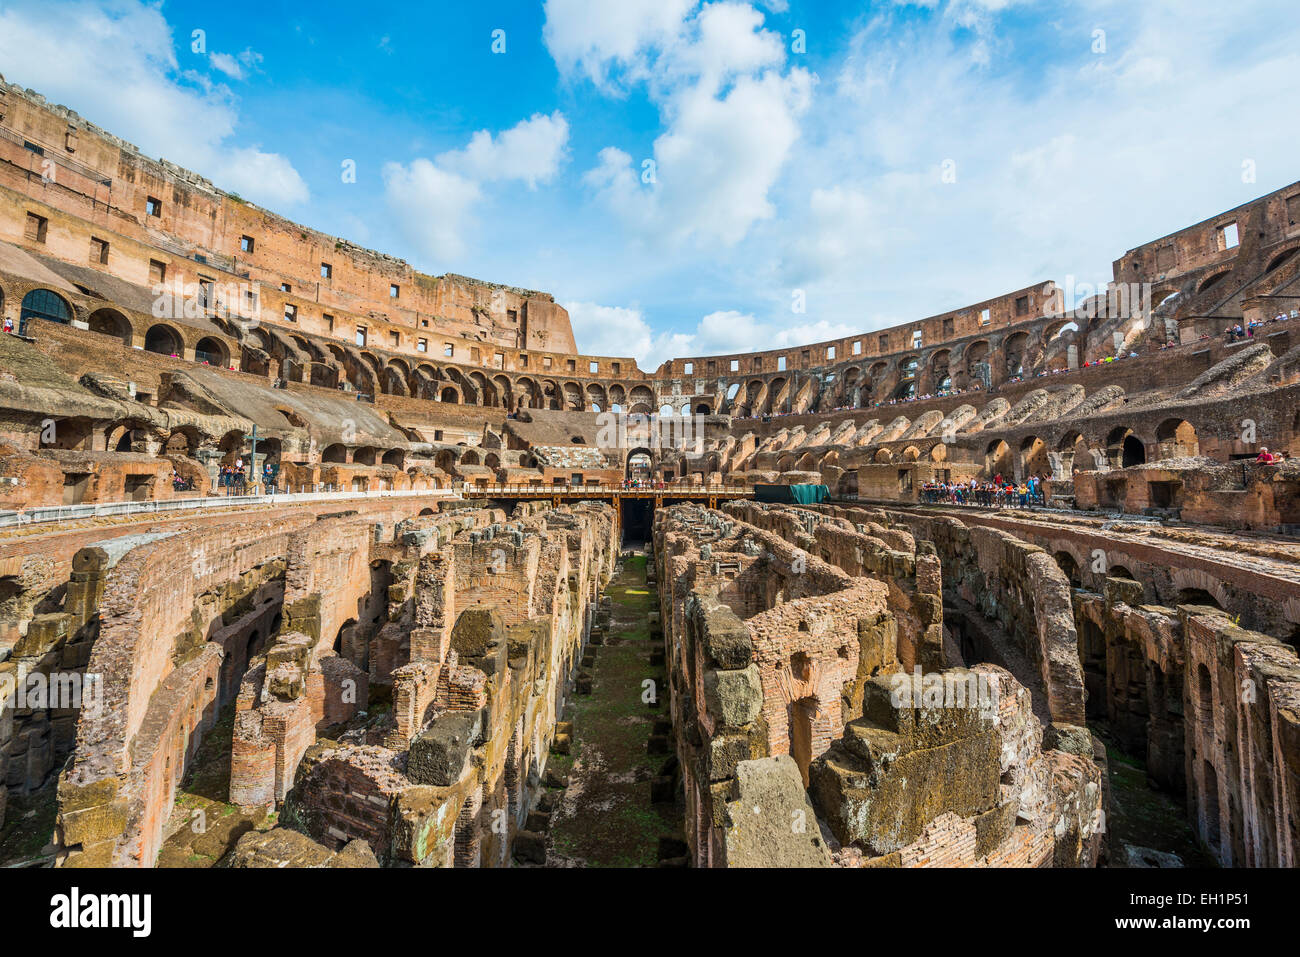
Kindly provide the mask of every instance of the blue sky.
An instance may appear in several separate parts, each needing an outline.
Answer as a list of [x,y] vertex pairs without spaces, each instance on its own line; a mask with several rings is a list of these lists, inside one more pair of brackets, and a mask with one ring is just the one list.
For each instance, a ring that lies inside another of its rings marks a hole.
[[[301,5],[0,0],[0,72],[160,156],[196,169],[231,191],[312,226],[407,259],[426,273],[454,272],[549,291],[570,309],[581,350],[633,356],[649,367],[670,356],[769,348],[862,332],[937,313],[1045,279],[1100,282],[1123,251],[1300,178],[1300,153],[1289,112],[1300,99],[1300,24],[1291,1],[938,0],[713,2],[654,0]],[[494,52],[494,31],[504,31],[504,52]],[[355,162],[355,183],[341,176],[347,161]]]

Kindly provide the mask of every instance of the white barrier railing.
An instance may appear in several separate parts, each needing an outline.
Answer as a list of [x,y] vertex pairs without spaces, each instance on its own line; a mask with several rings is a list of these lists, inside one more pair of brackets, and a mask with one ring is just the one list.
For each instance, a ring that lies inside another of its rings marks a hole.
[[543,495],[555,495],[630,493],[677,495],[689,493],[698,494],[747,494],[753,490],[743,486],[729,485],[702,486],[626,487],[619,485],[581,485],[577,484],[545,485],[518,484],[510,485],[484,485],[464,484],[463,492],[469,494],[487,494],[507,496],[520,494]]
[[368,499],[390,497],[456,497],[455,492],[448,489],[428,490],[320,491],[268,494],[222,496],[184,499],[134,501],[41,507],[24,510],[0,512],[0,528],[91,518],[210,509],[236,506],[281,503],[286,504],[353,499]]

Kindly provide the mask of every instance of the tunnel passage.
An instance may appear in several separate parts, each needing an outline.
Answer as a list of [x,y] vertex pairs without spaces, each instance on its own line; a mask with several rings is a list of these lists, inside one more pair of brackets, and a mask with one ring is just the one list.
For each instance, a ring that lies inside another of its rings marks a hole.
[[620,504],[622,530],[623,528],[622,545],[627,546],[647,542],[650,538],[655,505],[651,499],[624,498]]

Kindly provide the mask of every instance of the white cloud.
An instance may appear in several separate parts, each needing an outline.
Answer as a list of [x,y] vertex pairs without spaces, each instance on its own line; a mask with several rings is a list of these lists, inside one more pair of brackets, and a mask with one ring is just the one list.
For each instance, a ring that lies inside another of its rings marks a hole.
[[[38,90],[53,102],[63,103],[93,122],[137,144],[146,154],[164,157],[211,178],[218,186],[230,188],[261,204],[277,208],[305,203],[310,196],[305,183],[286,157],[237,143],[238,112],[229,89],[194,71],[183,71],[176,58],[171,29],[158,6],[131,0],[110,0],[106,3],[74,2],[59,5],[57,23],[51,20],[49,4],[40,0],[15,0],[0,8],[0,60],[7,79]],[[207,60],[214,68],[255,66],[257,55],[248,50],[249,59]]]
[[613,356],[633,356],[640,360],[651,354],[653,346],[653,332],[639,309],[605,306],[589,302],[567,302],[562,304],[569,314],[575,339],[582,353]]
[[255,70],[263,60],[263,56],[247,47],[243,52],[236,55],[218,52],[210,54],[209,61],[214,69],[236,80],[244,80],[247,75],[246,70],[251,69]]
[[554,178],[566,156],[569,133],[568,122],[558,110],[549,115],[537,114],[494,137],[487,129],[476,132],[463,150],[446,153],[437,158],[439,164],[482,182],[501,180],[519,180],[534,188],[538,182],[548,182]]
[[850,335],[855,331],[848,326],[821,321],[787,326],[758,320],[754,315],[734,310],[718,310],[702,317],[692,332],[663,332],[656,334],[641,309],[605,306],[589,302],[566,302],[562,305],[569,312],[576,342],[583,354],[631,356],[637,359],[639,368],[652,371],[669,358],[755,351],[792,346]]
[[697,4],[698,0],[620,0],[613,2],[582,0],[545,0],[543,39],[554,60],[564,74],[584,74],[597,84],[604,85],[611,81],[611,71],[629,71],[634,77],[645,70],[644,56],[649,48],[666,43],[678,33],[686,16]]
[[695,4],[676,6],[680,21],[671,26],[659,19],[649,28],[640,20],[610,40],[590,41],[591,25],[572,17],[572,3],[548,2],[547,43],[562,70],[582,68],[600,81],[609,63],[636,64],[631,73],[643,81],[665,128],[653,145],[653,156],[637,160],[620,147],[606,147],[584,179],[604,206],[615,213],[636,237],[662,252],[688,246],[733,245],[741,241],[755,225],[775,215],[769,196],[799,135],[799,118],[809,105],[814,78],[802,68],[787,69],[782,37],[763,28],[763,14],[746,4],[730,2],[709,3],[691,16]]
[[522,182],[531,189],[554,178],[566,156],[569,127],[563,115],[557,111],[548,116],[538,114],[495,136],[485,130],[475,133],[465,148],[440,154],[435,160],[419,158],[407,165],[389,163],[384,167],[385,197],[399,231],[423,255],[435,260],[458,259],[469,247],[469,239],[476,233],[475,212],[485,195],[480,185],[491,182]]
[[[836,79],[811,110],[780,187],[777,225],[763,244],[746,246],[750,256],[778,263],[781,284],[807,288],[810,315],[866,331],[898,321],[917,319],[1047,279],[1104,282],[1123,251],[1295,180],[1295,156],[1275,118],[1276,104],[1300,98],[1300,54],[1293,25],[1268,38],[1250,31],[1249,23],[1287,23],[1281,0],[1255,0],[1248,7],[1170,2],[1126,6],[1109,0],[1074,0],[1041,26],[1012,32],[998,19],[988,65],[972,52],[983,41],[946,16],[920,22],[878,17],[861,27]],[[1106,26],[1108,53],[1094,55],[1092,31]],[[1259,182],[1242,182],[1242,162],[1257,160]],[[1034,64],[1025,64],[1028,43],[1042,43]],[[1010,4],[980,4],[991,18]],[[943,182],[944,163],[950,160],[955,182]]]
[[299,205],[307,203],[310,197],[307,185],[288,159],[279,154],[265,152],[255,145],[226,150],[214,156],[210,163],[211,177],[220,187],[259,202],[258,196],[273,198],[276,204]]
[[408,167],[395,163],[386,164],[383,170],[388,208],[402,234],[424,254],[438,260],[451,260],[460,257],[466,248],[465,240],[472,227],[470,216],[473,206],[481,199],[481,191],[475,183],[454,173],[441,169],[428,159],[416,159]]

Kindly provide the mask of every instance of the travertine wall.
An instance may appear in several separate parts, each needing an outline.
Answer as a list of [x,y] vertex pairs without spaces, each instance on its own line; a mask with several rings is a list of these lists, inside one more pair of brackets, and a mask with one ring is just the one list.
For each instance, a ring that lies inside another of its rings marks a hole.
[[1080,626],[1080,653],[1088,676],[1089,714],[1105,720],[1126,750],[1145,758],[1149,777],[1161,788],[1186,795],[1187,810],[1195,832],[1224,866],[1296,866],[1300,855],[1300,660],[1293,648],[1273,638],[1241,628],[1217,609],[1187,605],[1172,608],[1142,603],[1142,586],[1130,580],[1110,579],[1102,596],[1086,590],[1075,591],[1075,607]]
[[[837,863],[846,866],[1020,865],[1094,865],[1101,850],[1104,792],[1093,740],[1082,726],[1082,685],[1078,685],[1079,720],[1046,728],[1034,712],[1050,708],[1002,668],[983,664],[966,671],[961,648],[943,633],[942,563],[934,544],[884,514],[733,503],[722,514],[688,506],[669,507],[656,517],[655,538],[674,728],[687,806],[687,838],[699,866]],[[802,812],[788,797],[809,785],[813,810],[836,839],[828,848],[812,829],[764,829],[767,855],[737,852],[753,839],[748,813]],[[802,778],[784,786],[782,767],[761,762],[784,754],[795,758],[787,773]]]

